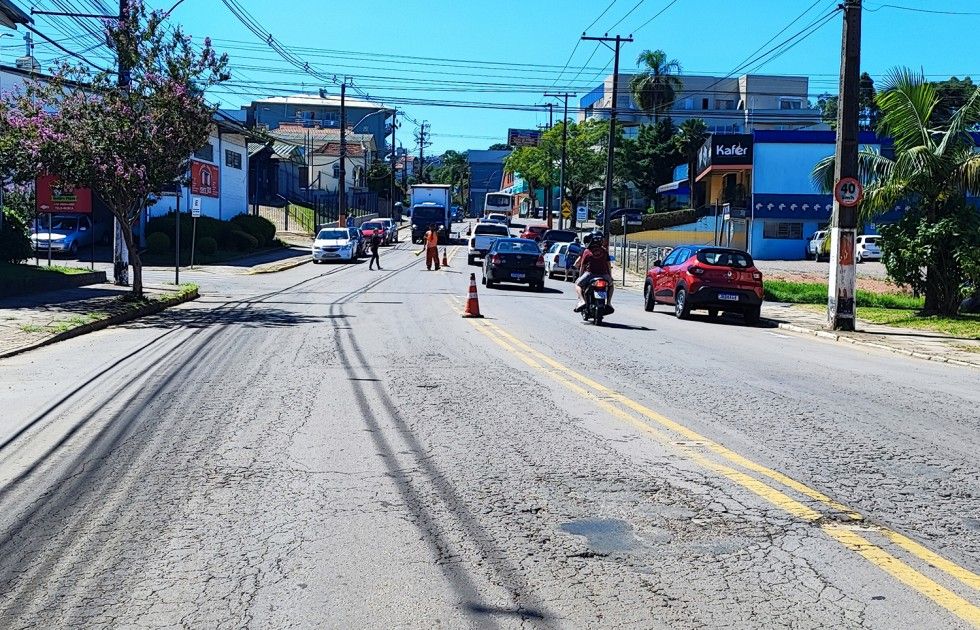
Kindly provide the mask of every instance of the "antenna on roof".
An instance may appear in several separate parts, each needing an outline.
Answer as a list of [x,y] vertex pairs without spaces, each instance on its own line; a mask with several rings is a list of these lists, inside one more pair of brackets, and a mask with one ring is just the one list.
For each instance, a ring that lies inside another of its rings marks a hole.
[[322,100],[327,98],[327,93],[326,89],[320,87],[319,92],[319,96]]

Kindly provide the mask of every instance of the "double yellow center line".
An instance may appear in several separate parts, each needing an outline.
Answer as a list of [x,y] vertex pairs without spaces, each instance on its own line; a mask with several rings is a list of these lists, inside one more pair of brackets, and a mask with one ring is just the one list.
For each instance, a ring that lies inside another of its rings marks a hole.
[[[777,471],[757,463],[570,368],[534,348],[489,320],[467,319],[474,328],[517,359],[584,398],[610,414],[708,470],[718,474],[800,520],[816,524],[831,538],[955,615],[980,628],[980,607],[930,578],[859,533],[861,529],[880,534],[894,545],[943,572],[973,591],[980,592],[980,576],[924,547],[900,533],[884,528],[862,525],[863,515],[836,501],[825,494]],[[792,491],[812,501],[817,507],[811,507],[792,497],[786,490]],[[695,445],[677,441],[677,436]]]

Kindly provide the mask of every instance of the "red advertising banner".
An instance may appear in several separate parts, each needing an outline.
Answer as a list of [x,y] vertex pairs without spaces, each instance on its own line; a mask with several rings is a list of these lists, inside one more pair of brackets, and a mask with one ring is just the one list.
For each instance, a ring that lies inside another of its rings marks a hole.
[[92,214],[92,193],[90,189],[82,188],[71,190],[64,189],[60,184],[58,178],[53,175],[42,175],[36,179],[36,208],[38,213],[76,214]]
[[212,197],[219,197],[220,186],[219,177],[219,171],[218,166],[202,162],[191,160],[191,191],[193,195],[207,196]]

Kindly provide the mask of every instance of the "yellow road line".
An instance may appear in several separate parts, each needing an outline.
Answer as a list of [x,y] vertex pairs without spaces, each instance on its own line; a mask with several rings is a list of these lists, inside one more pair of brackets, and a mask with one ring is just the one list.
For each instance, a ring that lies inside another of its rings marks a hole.
[[975,626],[980,627],[980,608],[915,570],[855,532],[837,524],[825,524],[821,529],[848,549],[856,552],[870,562],[951,612]]
[[[786,512],[807,522],[819,521],[823,514],[753,477],[723,464],[712,461],[689,447],[672,441],[668,435],[631,415],[606,399],[612,399],[674,432],[683,435],[736,464],[775,480],[857,520],[862,518],[860,514],[799,482],[750,460],[580,374],[532,348],[491,322],[470,320],[471,325],[495,343],[529,366],[544,373],[613,415],[654,438],[659,442],[682,452],[691,460],[705,468],[713,470]],[[857,534],[836,524],[828,524],[821,527],[836,540],[958,616],[980,626],[980,609]],[[940,556],[902,535],[883,528],[882,533],[892,542],[967,585],[976,588],[980,578],[966,569]],[[554,370],[580,382],[574,382]]]

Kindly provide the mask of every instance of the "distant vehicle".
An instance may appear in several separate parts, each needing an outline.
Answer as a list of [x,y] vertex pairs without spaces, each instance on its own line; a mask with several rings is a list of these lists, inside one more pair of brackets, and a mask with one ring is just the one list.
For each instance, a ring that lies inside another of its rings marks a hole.
[[548,279],[554,279],[560,273],[565,281],[577,278],[578,273],[576,267],[577,260],[584,250],[583,247],[574,243],[554,243],[545,254],[545,269]]
[[376,234],[380,236],[384,244],[387,238],[387,230],[384,224],[377,220],[374,220],[363,223],[360,227],[361,232],[363,237],[368,241]]
[[525,231],[519,237],[537,241],[540,241],[545,233],[549,228],[545,225],[532,225],[526,227]]
[[384,240],[386,244],[389,244],[398,242],[398,225],[390,218],[379,218],[374,220],[382,224],[385,228],[386,235]]
[[510,237],[510,232],[506,225],[494,222],[488,222],[484,223],[478,223],[475,227],[468,243],[468,264],[473,265],[478,258],[484,258],[486,254],[497,239]]
[[578,236],[575,231],[567,230],[561,230],[551,229],[553,230],[548,230],[543,234],[540,242],[542,251],[547,251],[555,242],[568,243],[577,242]]
[[762,275],[747,252],[731,248],[693,245],[676,247],[663,261],[655,261],[653,267],[647,272],[644,288],[644,310],[653,311],[657,303],[672,304],[677,318],[686,319],[692,310],[704,309],[713,317],[722,311],[737,311],[742,313],[746,324],[755,325],[759,322],[764,293]]
[[[52,254],[59,253],[76,258],[81,248],[91,247],[94,242],[99,242],[108,230],[109,224],[93,229],[92,222],[88,216],[76,214],[52,215],[41,214],[38,218],[38,225],[37,230],[29,236],[33,247],[37,252],[46,252],[50,249]],[[50,231],[48,222],[50,216]]]
[[489,221],[501,223],[505,225],[510,226],[511,222],[511,216],[509,215],[498,213],[494,213],[486,215],[486,220]]
[[882,251],[880,245],[880,237],[876,235],[865,235],[857,237],[856,241],[855,260],[856,263],[861,263],[867,260],[881,260],[882,256]]
[[348,229],[342,228],[323,228],[316,236],[312,245],[312,259],[315,264],[332,260],[351,262],[355,259],[358,245],[356,239],[352,237]]
[[505,282],[527,284],[532,288],[539,291],[544,289],[544,258],[536,242],[527,239],[507,238],[500,238],[493,243],[484,260],[483,279],[483,284],[491,289],[496,283]]
[[482,215],[486,216],[492,213],[503,213],[509,215],[512,213],[513,201],[513,196],[507,193],[493,192],[486,194],[484,207]]
[[349,234],[356,244],[355,254],[355,258],[368,256],[369,244],[368,240],[364,238],[359,228],[354,227],[347,228]]
[[807,247],[806,258],[812,258],[817,262],[826,255],[829,261],[829,232],[826,230],[821,230],[814,233],[807,242]]
[[421,243],[430,226],[434,224],[439,233],[439,242],[444,244],[449,242],[452,221],[451,212],[451,186],[442,184],[418,184],[410,186],[412,243]]
[[451,220],[454,222],[460,222],[464,220],[464,215],[463,208],[457,205],[451,207]]

